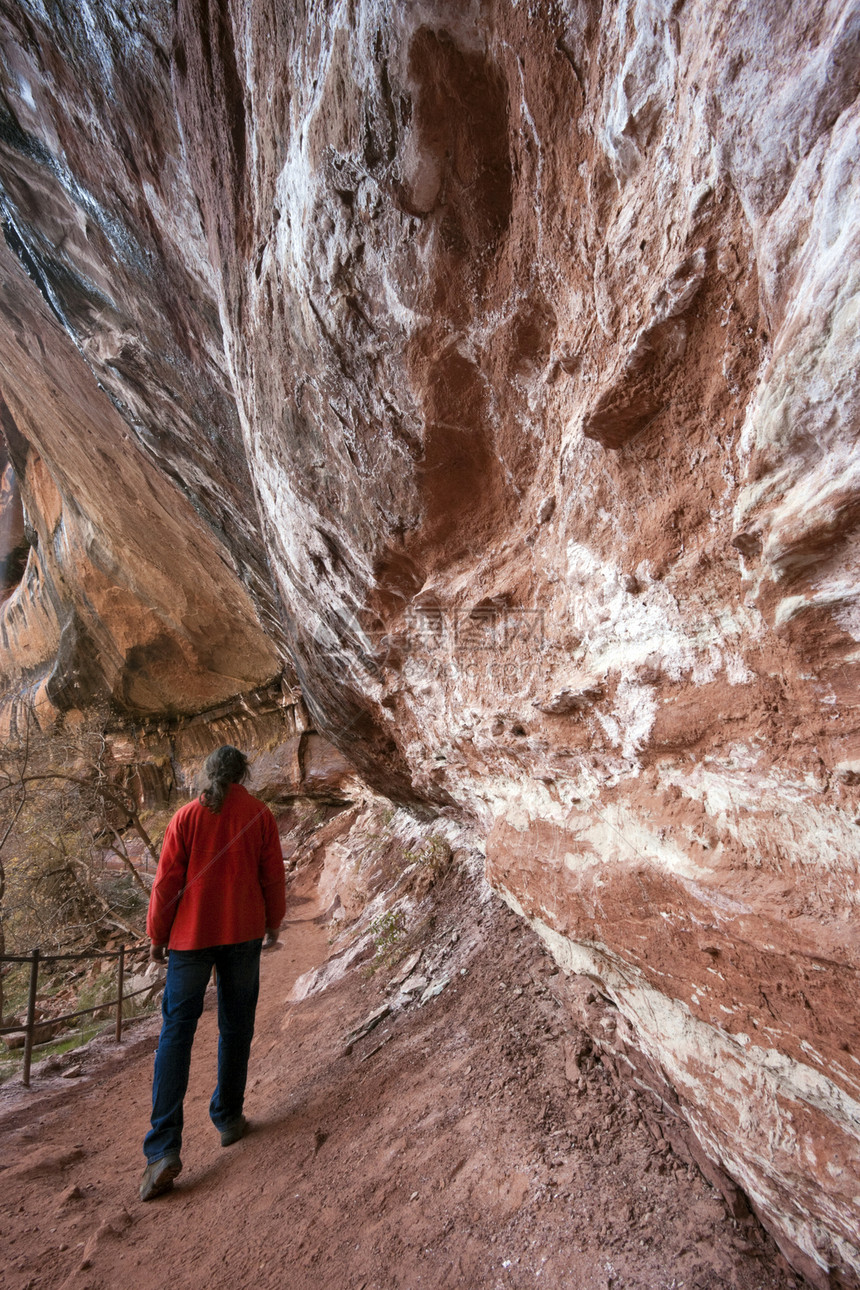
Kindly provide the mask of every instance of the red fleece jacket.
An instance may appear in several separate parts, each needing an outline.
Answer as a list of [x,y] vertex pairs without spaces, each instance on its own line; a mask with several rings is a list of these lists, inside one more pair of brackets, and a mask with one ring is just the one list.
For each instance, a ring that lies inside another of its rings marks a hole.
[[149,905],[146,931],[153,943],[182,951],[236,943],[263,937],[265,930],[278,928],[286,912],[283,858],[276,823],[270,810],[239,784],[229,786],[221,811],[215,814],[198,799],[181,808],[167,827]]

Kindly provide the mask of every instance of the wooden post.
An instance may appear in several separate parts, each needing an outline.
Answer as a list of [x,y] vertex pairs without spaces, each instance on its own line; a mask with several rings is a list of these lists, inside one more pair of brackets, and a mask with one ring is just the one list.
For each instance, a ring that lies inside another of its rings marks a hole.
[[124,945],[120,945],[119,949],[118,968],[118,993],[116,1021],[115,1039],[117,1043],[121,1042],[122,1032],[122,1014],[124,979],[124,953],[125,949]]
[[35,1024],[35,1014],[40,951],[36,947],[32,952],[25,1039],[23,1065],[23,1085],[29,1088],[31,1063]]

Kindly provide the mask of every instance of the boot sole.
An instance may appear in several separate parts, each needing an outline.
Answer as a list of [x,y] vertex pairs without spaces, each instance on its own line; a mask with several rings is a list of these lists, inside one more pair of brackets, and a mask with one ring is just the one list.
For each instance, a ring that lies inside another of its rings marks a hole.
[[248,1121],[243,1117],[239,1125],[233,1126],[221,1133],[220,1138],[222,1147],[229,1147],[244,1138],[248,1132],[250,1127]]
[[156,1178],[142,1185],[140,1189],[140,1199],[144,1202],[148,1201],[173,1189],[174,1180],[182,1170],[182,1163],[178,1161],[166,1165]]

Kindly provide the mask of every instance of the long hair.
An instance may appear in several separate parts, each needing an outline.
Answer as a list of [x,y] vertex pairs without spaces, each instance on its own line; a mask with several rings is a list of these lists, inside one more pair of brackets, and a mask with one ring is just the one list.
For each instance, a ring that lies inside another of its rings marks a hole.
[[214,813],[220,812],[230,784],[243,782],[249,775],[248,759],[241,751],[230,745],[223,745],[210,754],[204,765],[204,775],[207,783],[200,796],[203,803]]

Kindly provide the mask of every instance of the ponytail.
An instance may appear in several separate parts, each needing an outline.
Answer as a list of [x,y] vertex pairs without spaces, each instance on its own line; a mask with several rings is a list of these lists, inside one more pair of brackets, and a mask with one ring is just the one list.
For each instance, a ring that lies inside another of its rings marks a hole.
[[231,745],[224,745],[210,754],[204,765],[204,774],[207,782],[201,794],[201,801],[214,813],[220,812],[230,784],[243,782],[249,774],[248,758],[241,751]]

